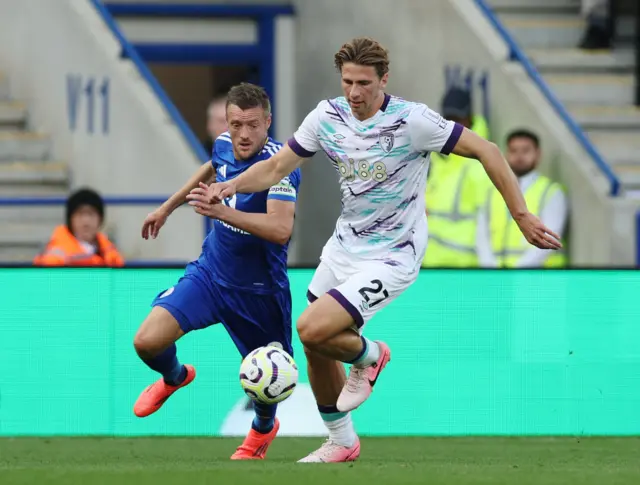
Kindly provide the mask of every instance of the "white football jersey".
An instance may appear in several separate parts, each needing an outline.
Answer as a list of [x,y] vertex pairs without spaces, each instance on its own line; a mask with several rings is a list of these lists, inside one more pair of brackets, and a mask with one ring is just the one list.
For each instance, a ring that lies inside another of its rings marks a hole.
[[325,152],[339,173],[342,196],[342,211],[337,223],[333,238],[348,252],[363,258],[374,258],[391,252],[412,253],[412,261],[421,261],[426,248],[427,232],[424,195],[431,151],[449,154],[455,146],[463,130],[462,126],[445,119],[425,105],[386,95],[380,110],[371,118],[362,122],[355,118],[345,97],[322,101],[306,118],[288,144],[299,156],[308,157],[321,150]]

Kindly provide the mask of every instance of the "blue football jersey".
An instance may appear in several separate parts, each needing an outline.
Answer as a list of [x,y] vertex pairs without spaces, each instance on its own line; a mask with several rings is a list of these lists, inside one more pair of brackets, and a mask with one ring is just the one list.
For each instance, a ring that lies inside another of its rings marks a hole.
[[[288,243],[284,245],[275,244],[259,238],[219,220],[215,220],[213,228],[204,241],[202,255],[199,260],[210,268],[215,279],[224,286],[260,294],[271,294],[289,287],[287,268]],[[216,182],[224,182],[236,177],[255,163],[269,158],[281,148],[281,144],[269,138],[261,151],[249,160],[235,160],[230,135],[225,133],[218,137],[214,143],[211,162],[216,172]],[[222,202],[242,212],[255,213],[267,213],[267,200],[273,199],[296,202],[301,179],[301,170],[297,169],[270,189],[258,193],[246,194],[238,193]]]

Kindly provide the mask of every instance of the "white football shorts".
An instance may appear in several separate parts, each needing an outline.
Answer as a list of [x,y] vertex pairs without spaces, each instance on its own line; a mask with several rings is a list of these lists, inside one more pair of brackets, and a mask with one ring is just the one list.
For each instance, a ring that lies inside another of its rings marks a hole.
[[307,296],[310,303],[327,292],[340,303],[354,319],[356,328],[360,332],[371,318],[405,291],[418,278],[420,266],[413,263],[414,257],[407,258],[401,253],[397,253],[398,259],[393,257],[397,254],[389,253],[388,257],[365,259],[358,258],[347,252],[332,238],[324,248],[319,265],[309,285]]

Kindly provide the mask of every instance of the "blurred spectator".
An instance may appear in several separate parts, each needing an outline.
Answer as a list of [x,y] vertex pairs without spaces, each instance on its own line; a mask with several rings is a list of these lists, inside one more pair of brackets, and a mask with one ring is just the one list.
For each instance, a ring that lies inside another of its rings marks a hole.
[[207,110],[207,130],[211,138],[214,140],[228,129],[226,117],[226,103],[227,99],[226,94],[213,99],[210,103]]
[[[480,162],[452,154],[448,156],[432,153],[426,193],[426,210],[429,220],[429,241],[426,254],[422,264],[423,267],[477,267],[478,263],[475,247],[477,215],[478,209],[483,205],[491,183]],[[458,88],[452,88],[445,94],[442,105],[441,114],[446,118],[459,123],[485,138],[489,136],[487,121],[483,117],[473,113],[471,93]]]
[[[514,221],[497,189],[492,188],[485,207],[479,212],[477,249],[481,267],[522,268],[534,268],[538,267],[561,268],[566,266],[565,250],[559,251],[542,250],[532,246],[527,242]],[[536,134],[525,130],[511,132],[507,140],[507,160],[518,179],[530,212],[538,216],[547,227],[562,237],[564,233],[567,220],[568,210],[566,197],[560,185],[536,171],[541,155],[539,140]]]
[[99,194],[89,189],[80,189],[69,197],[66,204],[66,225],[58,226],[54,231],[51,238],[44,251],[34,259],[33,264],[37,266],[104,266],[117,267],[125,265],[123,259],[115,247],[104,234],[99,231],[104,219],[104,203]]
[[582,13],[587,22],[587,27],[582,40],[578,46],[582,49],[588,50],[607,49],[611,48],[612,38],[609,15],[609,0],[582,0]]
[[227,94],[215,98],[209,103],[209,107],[207,109],[207,132],[212,140],[214,140],[224,133],[228,129],[227,124]]

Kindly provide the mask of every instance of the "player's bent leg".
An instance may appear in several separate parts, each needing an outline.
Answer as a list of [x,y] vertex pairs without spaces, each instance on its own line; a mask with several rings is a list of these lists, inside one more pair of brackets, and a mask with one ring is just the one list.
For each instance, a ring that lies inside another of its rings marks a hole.
[[166,349],[175,343],[184,333],[177,321],[169,311],[163,307],[155,306],[151,311],[139,328],[134,338],[134,347],[138,355],[144,360],[149,360],[159,355]]
[[366,290],[381,292],[383,285],[377,280],[381,288],[368,288],[371,284],[366,273],[356,276],[338,287],[331,290],[309,306],[298,321],[298,331],[302,342],[308,347],[324,355],[352,365],[347,381],[335,405],[340,412],[346,412],[356,409],[370,396],[380,373],[390,360],[390,351],[388,346],[381,342],[375,342],[359,335],[353,328],[361,329],[366,317],[370,318],[373,312],[371,306],[384,307],[387,302],[383,300],[390,295],[385,289],[383,298],[370,304],[371,298]]
[[349,362],[361,352],[362,344],[359,335],[350,328],[354,326],[354,319],[346,309],[333,297],[326,293],[309,306],[297,320],[297,329],[300,339],[304,346],[329,358],[343,362]]
[[[386,306],[404,291],[417,277],[417,273],[396,268],[392,265],[378,263],[368,264],[361,265],[362,271],[353,275],[346,281],[331,292],[335,298],[353,318],[359,333],[361,333],[365,323],[377,312]],[[345,412],[353,410],[360,406],[371,394],[380,374],[391,359],[390,349],[384,342],[372,341],[361,335],[361,343],[360,352],[352,358],[348,379],[337,401],[336,405],[339,411]]]
[[134,406],[134,414],[139,417],[145,417],[156,412],[173,393],[191,383],[195,377],[195,368],[190,365],[181,365],[177,359],[175,342],[184,334],[177,321],[166,308],[155,306],[139,329],[134,338],[134,346],[139,356],[148,367],[162,375],[160,379],[149,386],[141,393]]
[[319,412],[329,432],[329,438],[320,448],[298,461],[302,463],[337,462],[353,461],[359,457],[360,445],[349,413],[342,413],[337,410],[335,404],[346,380],[344,365],[340,362],[326,357],[305,347],[305,352],[307,360],[309,380],[317,402]]
[[186,333],[207,327],[220,321],[219,308],[219,299],[213,296],[211,290],[212,282],[210,272],[206,266],[197,261],[187,265],[184,276],[174,286],[159,294],[152,303],[153,308],[134,339],[134,346],[145,363],[152,369],[162,374],[163,378],[148,387],[140,396],[134,407],[135,415],[142,417],[156,412],[173,393],[192,382],[195,377],[195,369],[190,365],[181,366],[177,359],[174,342]]

